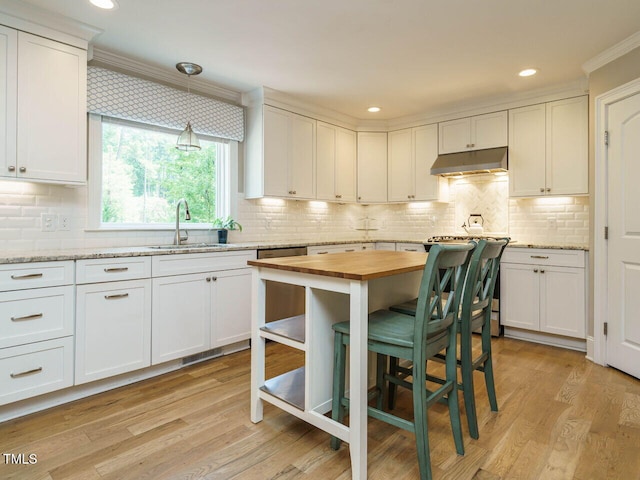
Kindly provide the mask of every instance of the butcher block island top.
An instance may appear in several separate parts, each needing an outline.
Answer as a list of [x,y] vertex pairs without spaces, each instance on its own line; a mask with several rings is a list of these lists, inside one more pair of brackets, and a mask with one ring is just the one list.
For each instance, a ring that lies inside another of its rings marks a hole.
[[397,274],[406,273],[423,269],[427,258],[428,253],[414,252],[406,252],[375,250],[368,251],[287,257],[247,261],[250,266],[260,267],[354,280],[370,280]]

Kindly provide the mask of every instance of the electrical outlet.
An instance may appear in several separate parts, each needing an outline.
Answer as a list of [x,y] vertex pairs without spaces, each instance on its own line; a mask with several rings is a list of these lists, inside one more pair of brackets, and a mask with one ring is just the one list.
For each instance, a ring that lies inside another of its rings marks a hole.
[[547,227],[554,230],[557,229],[557,219],[554,217],[548,217],[547,220]]
[[58,230],[63,231],[69,231],[70,229],[70,217],[66,215],[59,215],[58,218]]
[[270,217],[266,217],[265,220],[265,227],[267,230],[271,230],[273,225],[272,224],[272,220]]
[[53,214],[47,214],[43,213],[41,216],[42,232],[51,232],[56,231],[57,225],[57,215]]

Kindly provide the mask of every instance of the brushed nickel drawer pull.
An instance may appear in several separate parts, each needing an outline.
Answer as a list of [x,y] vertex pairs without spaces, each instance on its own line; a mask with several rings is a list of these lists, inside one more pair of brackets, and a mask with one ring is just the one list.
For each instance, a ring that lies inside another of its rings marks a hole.
[[322,252],[317,252],[317,254],[327,254],[330,252],[326,251],[320,251]]
[[43,369],[43,367],[38,367],[24,372],[18,373],[12,373],[11,372],[10,377],[14,379],[22,377],[33,374],[40,373]]
[[405,250],[405,251],[412,252],[416,252],[418,251],[417,248],[410,249],[408,248],[406,249]]
[[104,272],[109,273],[119,272],[123,272],[128,271],[128,267],[115,267],[111,268],[104,268]]
[[531,255],[530,258],[539,259],[547,259],[550,257],[546,256],[536,255]]
[[130,295],[127,293],[122,293],[124,294],[105,295],[105,297],[104,298],[108,300],[124,298],[128,297]]
[[39,314],[35,314],[19,317],[11,317],[11,321],[15,322],[29,320],[33,320],[38,319],[43,317],[43,313],[37,313]]
[[345,252],[353,252],[356,250],[354,249],[345,249]]
[[11,275],[11,278],[15,280],[31,279],[44,277],[42,273],[36,273],[32,274],[16,275]]

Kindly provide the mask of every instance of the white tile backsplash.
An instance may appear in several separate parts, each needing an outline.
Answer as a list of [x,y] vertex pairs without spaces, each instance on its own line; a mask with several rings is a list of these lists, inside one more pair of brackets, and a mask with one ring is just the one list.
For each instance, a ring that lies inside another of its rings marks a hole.
[[[451,203],[417,202],[408,204],[360,205],[273,199],[246,200],[239,194],[237,219],[243,226],[243,232],[231,231],[228,242],[276,241],[328,241],[381,239],[386,240],[422,240],[434,235],[463,234],[461,226],[470,213],[481,213],[485,221],[485,232],[507,233],[516,240],[527,243],[553,243],[587,245],[589,233],[589,197],[575,197],[528,199],[509,199],[508,194],[508,178],[489,175],[479,175],[460,180],[451,180]],[[0,250],[34,250],[146,245],[173,242],[173,231],[128,231],[106,232],[85,231],[87,215],[87,187],[70,188],[62,186],[13,181],[0,181]],[[41,232],[41,213],[69,216],[70,231]],[[214,231],[189,231],[192,241],[216,241]]]

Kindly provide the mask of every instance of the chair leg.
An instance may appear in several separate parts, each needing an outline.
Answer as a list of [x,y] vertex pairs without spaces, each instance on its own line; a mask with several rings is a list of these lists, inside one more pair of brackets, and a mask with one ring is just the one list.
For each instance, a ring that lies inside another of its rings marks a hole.
[[379,411],[383,409],[384,402],[386,394],[386,391],[384,383],[384,376],[387,365],[387,355],[382,354],[378,353],[376,360],[377,365],[376,374],[376,388],[377,392],[376,407]]
[[470,436],[475,439],[479,438],[475,400],[475,396],[473,376],[471,342],[471,338],[463,338],[461,342],[461,370],[463,390],[465,405],[465,409]]
[[[393,410],[395,407],[397,389],[397,385],[389,381],[388,392],[388,406],[389,410]],[[389,376],[397,376],[397,367],[399,361],[397,357],[389,356]]]
[[[447,400],[451,426],[457,453],[464,456],[464,447],[462,433],[460,413],[458,393],[457,372],[457,363],[455,343],[446,350],[446,363],[445,368],[447,381],[452,383],[452,389],[447,396]],[[454,342],[455,342],[455,336],[453,336]]]
[[[333,382],[332,411],[332,419],[341,423],[344,423],[345,409],[342,402],[345,392],[346,349],[346,347],[343,342],[343,334],[339,332],[335,332],[334,339],[334,359]],[[334,451],[339,449],[342,441],[337,437],[331,436],[331,447]]]
[[413,398],[414,418],[416,445],[421,480],[432,480],[432,475],[430,461],[430,456],[427,421],[427,394],[425,384],[417,379],[421,379],[424,375],[419,366],[414,363],[413,370],[413,379],[414,379],[412,391]]
[[490,403],[491,411],[497,412],[498,410],[497,400],[496,396],[492,362],[491,341],[489,327],[485,326],[487,333],[483,331],[482,340],[482,351],[488,356],[484,364],[484,371],[485,383]]

